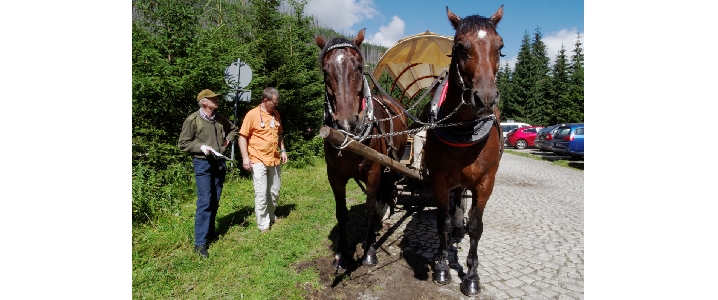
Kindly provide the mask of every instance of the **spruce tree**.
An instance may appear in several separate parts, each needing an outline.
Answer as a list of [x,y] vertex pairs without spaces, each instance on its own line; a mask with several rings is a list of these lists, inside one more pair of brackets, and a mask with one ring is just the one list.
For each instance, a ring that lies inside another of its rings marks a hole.
[[507,111],[516,111],[515,105],[516,105],[515,97],[513,89],[512,74],[513,73],[507,61],[503,66],[501,66],[497,74],[497,78],[496,83],[499,90],[500,97],[500,101],[498,105],[501,113],[501,122],[507,120],[506,115]]
[[570,79],[569,98],[572,104],[571,107],[571,112],[569,116],[570,122],[584,122],[584,57],[579,35],[577,38],[571,59],[570,69],[569,67]]
[[543,43],[540,28],[536,28],[531,44],[531,57],[532,71],[530,75],[534,84],[531,88],[524,107],[525,116],[528,123],[538,125],[544,125],[545,120],[544,111],[546,99],[550,97],[550,92],[551,88],[548,74],[550,70],[549,64],[550,60],[547,54],[546,45]]
[[523,37],[521,46],[517,57],[517,61],[511,78],[512,86],[512,97],[504,103],[502,114],[502,119],[506,120],[511,119],[518,121],[527,122],[525,107],[535,83],[533,76],[534,70],[534,65],[531,53],[531,42],[529,34],[525,33]]
[[565,54],[566,51],[564,46],[562,45],[558,55],[556,57],[555,63],[552,69],[551,86],[551,94],[544,108],[544,112],[547,117],[545,125],[550,125],[567,122],[568,118],[566,112],[571,106],[569,91],[570,83],[567,57]]

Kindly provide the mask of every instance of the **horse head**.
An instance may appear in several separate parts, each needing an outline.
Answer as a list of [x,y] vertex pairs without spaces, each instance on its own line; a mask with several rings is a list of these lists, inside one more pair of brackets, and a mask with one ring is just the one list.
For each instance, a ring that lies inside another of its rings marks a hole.
[[493,114],[493,107],[498,105],[500,98],[498,89],[496,85],[496,75],[499,68],[501,52],[503,41],[496,31],[496,27],[503,15],[503,5],[492,16],[488,18],[475,15],[469,16],[463,19],[451,12],[447,6],[448,19],[455,30],[454,43],[452,51],[452,59],[449,71],[449,78],[454,77],[453,83],[460,88],[462,102],[470,104],[473,113],[479,117]]
[[341,38],[335,38],[326,43],[320,36],[316,36],[315,41],[318,47],[322,50],[319,55],[319,60],[324,77],[325,91],[325,124],[349,132],[356,133],[366,122],[367,115],[371,112],[366,109],[372,105],[370,97],[366,97],[369,91],[364,74],[364,60],[359,47],[363,41],[365,29],[362,29],[352,41]]

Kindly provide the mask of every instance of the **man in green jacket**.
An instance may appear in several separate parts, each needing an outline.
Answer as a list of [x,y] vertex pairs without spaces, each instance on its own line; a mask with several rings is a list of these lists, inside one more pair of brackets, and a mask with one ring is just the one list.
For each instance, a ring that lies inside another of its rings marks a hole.
[[195,220],[195,233],[194,250],[203,258],[208,258],[207,245],[208,241],[215,238],[215,220],[226,172],[226,164],[222,154],[229,143],[237,138],[238,134],[237,127],[224,116],[214,111],[219,107],[218,95],[206,88],[198,94],[197,99],[200,108],[185,119],[179,138],[178,145],[180,149],[192,156],[197,188],[197,196]]

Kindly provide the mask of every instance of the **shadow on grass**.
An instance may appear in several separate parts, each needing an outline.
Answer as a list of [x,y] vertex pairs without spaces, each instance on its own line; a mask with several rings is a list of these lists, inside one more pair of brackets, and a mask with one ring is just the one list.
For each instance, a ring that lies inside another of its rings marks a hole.
[[246,206],[242,206],[237,210],[229,214],[218,219],[218,226],[216,230],[216,236],[224,235],[228,231],[230,227],[235,226],[247,227],[246,218],[250,216],[254,211],[253,207]]
[[[245,220],[254,213],[254,207],[246,206],[242,206],[237,210],[218,219],[218,226],[215,232],[215,237],[209,242],[211,243],[215,241],[217,237],[225,235],[230,228],[234,226],[247,227],[249,223]],[[296,210],[296,204],[278,205],[275,211],[275,215],[279,218],[284,218],[290,215],[291,211]]]

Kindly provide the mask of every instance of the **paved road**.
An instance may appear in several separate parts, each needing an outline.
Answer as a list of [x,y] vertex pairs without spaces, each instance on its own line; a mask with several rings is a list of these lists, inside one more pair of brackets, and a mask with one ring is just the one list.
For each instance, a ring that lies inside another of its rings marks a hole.
[[[548,162],[505,153],[502,159],[493,193],[487,205],[484,215],[484,232],[478,246],[481,293],[477,299],[583,299],[584,275],[584,188],[583,171],[553,165]],[[384,250],[390,252],[401,251],[400,255],[420,255],[431,261],[438,248],[438,240],[436,224],[436,208],[430,200],[424,199],[424,205],[415,197],[400,197],[396,211],[389,220],[396,230],[384,245],[398,245],[391,241],[403,239],[400,249],[389,247]],[[469,240],[468,235],[449,253],[454,283],[436,287],[450,299],[467,299],[459,290],[460,277],[465,271]]]

